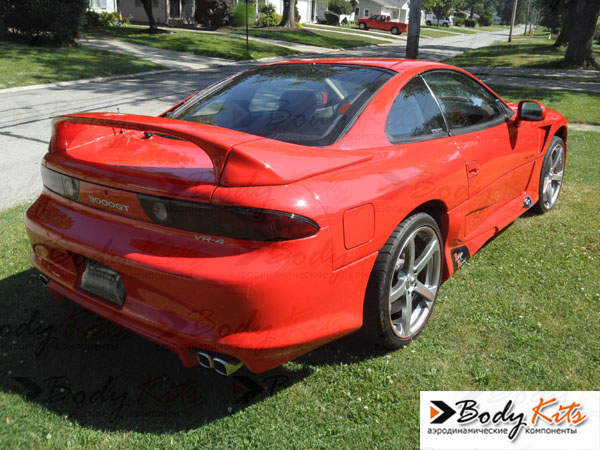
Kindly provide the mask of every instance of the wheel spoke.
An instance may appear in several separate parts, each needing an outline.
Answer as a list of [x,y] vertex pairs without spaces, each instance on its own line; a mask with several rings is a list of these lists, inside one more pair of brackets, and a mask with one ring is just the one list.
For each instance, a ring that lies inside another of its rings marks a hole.
[[559,165],[560,164],[562,163],[562,153],[560,150],[559,152],[556,159],[553,162],[551,166],[551,172],[554,172]]
[[402,335],[408,336],[412,333],[410,333],[412,313],[412,294],[407,291],[406,297],[406,301],[402,304],[401,313],[401,319]]
[[551,174],[551,180],[559,182],[561,182],[563,177],[563,171],[561,171]]
[[397,301],[400,298],[406,293],[406,281],[407,283],[406,277],[404,277],[400,279],[399,278],[397,286],[392,286],[392,290],[390,294],[390,302],[393,303]]
[[408,268],[412,268],[414,266],[415,260],[415,247],[414,236],[409,240],[411,241],[407,242],[406,250],[408,253]]
[[418,280],[415,288],[415,292],[419,295],[424,298],[428,308],[434,300],[436,292],[436,288],[427,286],[419,281]]
[[546,198],[546,199],[549,203],[551,201],[552,193],[552,186],[551,179],[549,176],[545,178],[544,183],[544,191]]
[[417,275],[424,269],[426,265],[430,262],[434,255],[439,249],[437,241],[438,240],[432,239],[426,247],[419,258],[415,263],[413,271],[414,274]]

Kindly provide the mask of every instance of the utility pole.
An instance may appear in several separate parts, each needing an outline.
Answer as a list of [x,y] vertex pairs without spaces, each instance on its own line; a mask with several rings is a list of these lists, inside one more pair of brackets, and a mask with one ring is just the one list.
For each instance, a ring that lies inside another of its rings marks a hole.
[[509,34],[508,42],[512,42],[512,34],[515,20],[517,7],[517,1],[519,0],[514,0],[513,2],[513,6],[512,13],[510,29]]
[[406,53],[406,58],[412,59],[416,59],[418,56],[421,16],[422,0],[410,0],[409,20]]

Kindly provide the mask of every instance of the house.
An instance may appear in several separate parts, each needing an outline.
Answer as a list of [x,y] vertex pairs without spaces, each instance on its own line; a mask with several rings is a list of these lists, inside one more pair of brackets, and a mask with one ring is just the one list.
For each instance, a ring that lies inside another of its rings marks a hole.
[[359,0],[359,4],[355,11],[355,18],[369,17],[375,14],[389,15],[392,21],[403,23],[408,23],[409,9],[409,0]]
[[[297,6],[300,17],[300,23],[313,23],[320,19],[324,19],[324,14],[328,7],[328,0],[297,0]],[[267,3],[271,4],[275,7],[277,14],[282,14],[284,7],[284,0],[266,0]]]
[[89,9],[98,13],[107,12],[111,13],[112,12],[118,11],[118,4],[119,0],[89,0]]
[[[195,11],[195,0],[152,0],[152,5],[153,15],[156,23],[164,25],[168,24],[177,26],[189,23],[193,23]],[[125,17],[135,23],[148,23],[147,15],[140,0],[107,0],[118,2],[118,11]]]

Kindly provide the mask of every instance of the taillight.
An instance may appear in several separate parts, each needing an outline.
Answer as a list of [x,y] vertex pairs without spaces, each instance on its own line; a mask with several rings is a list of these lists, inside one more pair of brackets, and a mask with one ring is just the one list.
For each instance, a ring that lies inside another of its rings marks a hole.
[[312,220],[300,215],[285,212],[244,207],[215,205],[155,197],[139,194],[139,200],[149,218],[155,223],[204,234],[216,236],[258,241],[283,241],[303,238],[315,235],[319,230],[318,225]]
[[43,165],[42,164],[41,169],[42,178],[44,186],[50,190],[62,196],[73,200],[77,200],[79,195],[79,180],[60,173],[50,169]]

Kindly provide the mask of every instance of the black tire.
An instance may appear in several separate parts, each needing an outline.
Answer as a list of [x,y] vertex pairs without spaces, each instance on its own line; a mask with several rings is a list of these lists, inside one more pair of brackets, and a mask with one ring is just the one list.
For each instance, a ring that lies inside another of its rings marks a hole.
[[449,22],[448,24],[447,22],[443,24],[444,25],[442,26],[449,27]]
[[399,35],[400,33],[399,34],[399,29],[396,27],[394,27],[391,29],[391,33],[394,35]]
[[564,176],[565,160],[565,145],[563,140],[559,136],[554,136],[548,146],[543,162],[540,174],[539,193],[539,199],[534,208],[538,213],[543,214],[553,209],[556,204],[561,189]]
[[429,21],[426,21],[426,25],[429,26],[431,26],[432,22],[431,24],[431,21],[427,20]]
[[[425,213],[417,213],[407,218],[396,228],[380,251],[371,273],[366,292],[364,311],[364,329],[369,339],[387,348],[394,349],[404,347],[415,339],[424,328],[433,310],[441,282],[443,262],[443,244],[438,224],[431,216]],[[425,265],[419,270],[412,272],[414,268],[425,261]],[[410,264],[410,247],[414,248],[412,264]],[[393,300],[392,296],[401,292],[405,292]],[[427,297],[423,296],[420,292],[427,292]],[[410,314],[404,314],[410,308]]]
[[359,28],[362,30],[367,30],[367,27],[365,23],[364,22],[360,22],[362,23],[359,23]]

